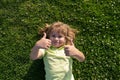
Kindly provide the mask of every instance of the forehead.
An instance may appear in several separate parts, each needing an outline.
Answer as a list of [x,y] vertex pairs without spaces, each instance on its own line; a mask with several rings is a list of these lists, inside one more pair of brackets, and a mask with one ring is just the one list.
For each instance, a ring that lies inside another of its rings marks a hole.
[[52,28],[50,33],[53,33],[62,34],[66,35],[67,31],[67,28],[63,26],[56,26]]
[[64,36],[64,34],[60,32],[56,31],[54,31],[49,34],[51,35],[59,35]]

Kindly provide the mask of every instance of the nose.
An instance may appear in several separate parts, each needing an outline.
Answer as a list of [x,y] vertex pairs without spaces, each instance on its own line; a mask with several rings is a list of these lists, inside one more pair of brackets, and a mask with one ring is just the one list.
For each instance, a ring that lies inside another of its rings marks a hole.
[[56,40],[58,40],[58,37],[53,38]]

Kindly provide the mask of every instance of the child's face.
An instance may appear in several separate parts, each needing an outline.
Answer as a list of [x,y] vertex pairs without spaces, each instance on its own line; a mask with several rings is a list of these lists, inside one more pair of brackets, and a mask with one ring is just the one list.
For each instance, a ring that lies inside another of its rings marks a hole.
[[52,44],[52,46],[59,48],[60,47],[64,45],[65,45],[66,41],[65,36],[62,34],[56,32],[52,32],[50,35],[49,39],[51,40]]

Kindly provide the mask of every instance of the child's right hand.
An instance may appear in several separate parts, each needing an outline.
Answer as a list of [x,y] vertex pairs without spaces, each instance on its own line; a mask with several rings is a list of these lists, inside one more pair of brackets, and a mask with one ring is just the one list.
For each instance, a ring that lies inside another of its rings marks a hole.
[[38,48],[48,49],[51,45],[51,40],[46,38],[46,33],[44,31],[44,34],[42,38],[36,42],[35,46],[40,47]]

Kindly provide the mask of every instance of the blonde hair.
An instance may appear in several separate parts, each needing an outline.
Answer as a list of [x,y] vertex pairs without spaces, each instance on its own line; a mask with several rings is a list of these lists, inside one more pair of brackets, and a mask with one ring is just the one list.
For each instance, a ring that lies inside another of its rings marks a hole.
[[64,35],[66,39],[66,44],[70,44],[72,38],[73,42],[75,38],[75,34],[77,33],[77,30],[72,28],[68,25],[62,22],[57,21],[59,22],[55,22],[52,24],[45,24],[47,25],[39,30],[39,34],[43,34],[45,32],[47,34],[47,38],[49,38],[50,34],[49,36],[50,33],[55,31],[59,33]]

